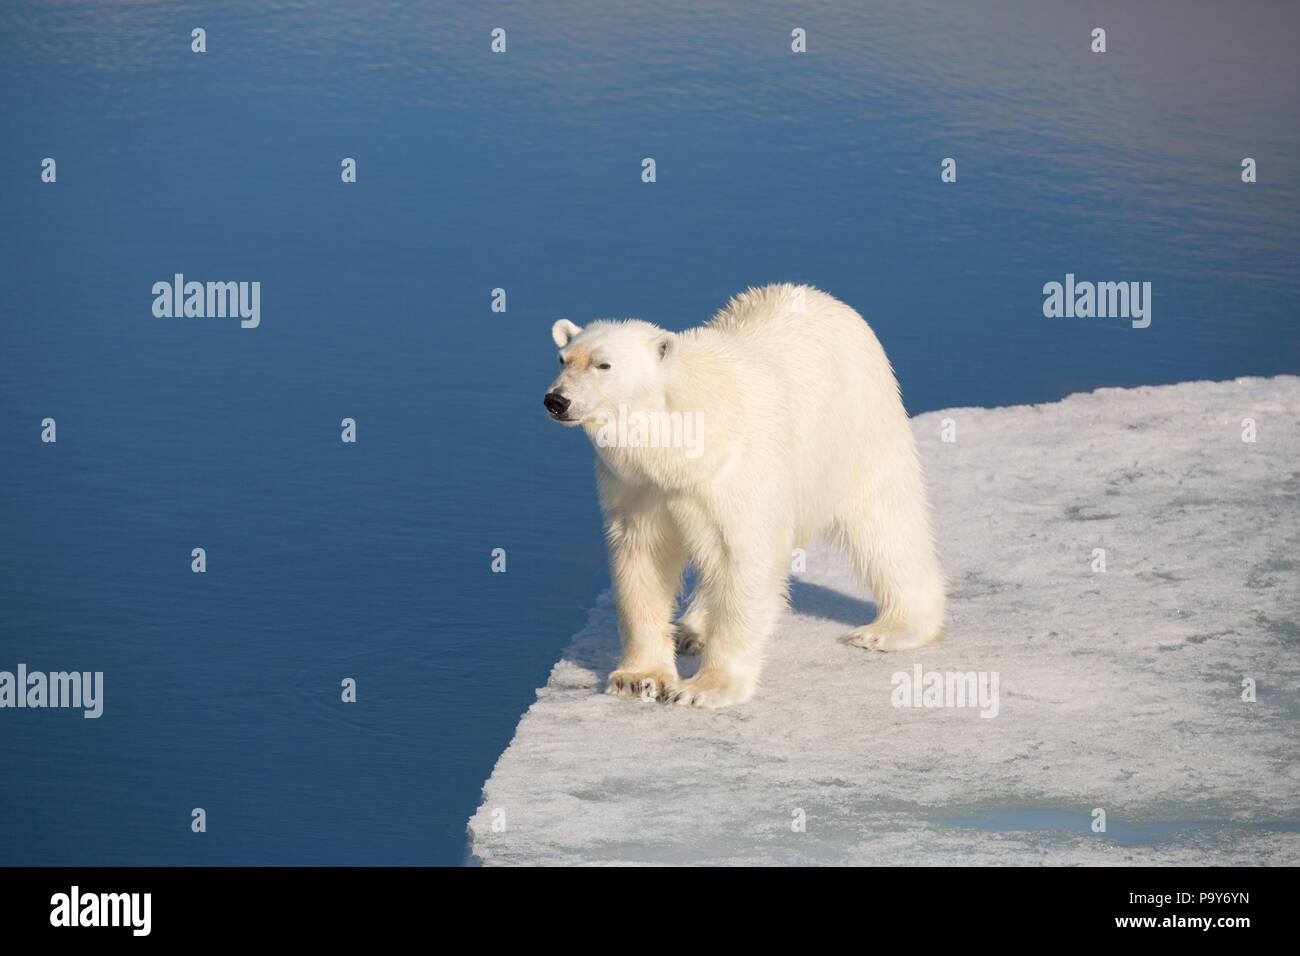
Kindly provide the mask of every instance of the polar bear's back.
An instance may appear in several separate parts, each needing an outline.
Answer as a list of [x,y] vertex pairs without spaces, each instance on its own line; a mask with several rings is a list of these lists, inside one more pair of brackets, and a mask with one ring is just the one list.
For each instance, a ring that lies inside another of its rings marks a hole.
[[874,332],[855,310],[826,293],[805,286],[771,285],[739,294],[704,327],[732,359],[723,390],[704,405],[714,411],[722,433],[745,434],[756,449],[761,435],[773,458],[756,468],[766,483],[784,475],[790,483],[796,526],[804,536],[818,532],[834,507],[872,475],[906,484],[916,469],[914,444],[894,373]]
[[813,287],[788,284],[776,284],[748,290],[736,296],[705,326],[733,338],[769,360],[794,387],[816,382],[832,385],[839,401],[879,389],[896,394],[897,387],[890,365],[875,334],[859,313],[834,297]]

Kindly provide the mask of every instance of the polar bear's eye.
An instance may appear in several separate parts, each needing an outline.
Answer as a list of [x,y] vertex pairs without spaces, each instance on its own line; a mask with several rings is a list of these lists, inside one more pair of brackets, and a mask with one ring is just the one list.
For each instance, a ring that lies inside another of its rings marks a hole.
[[597,364],[597,368],[601,370],[609,370],[611,367],[610,363],[602,363],[598,365]]
[[561,355],[562,356],[558,356],[559,365],[564,367],[565,363],[565,358]]

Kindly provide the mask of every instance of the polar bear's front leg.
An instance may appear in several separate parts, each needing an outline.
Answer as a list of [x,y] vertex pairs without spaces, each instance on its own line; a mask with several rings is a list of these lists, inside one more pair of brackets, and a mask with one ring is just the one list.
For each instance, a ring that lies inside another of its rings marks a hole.
[[702,660],[699,672],[692,678],[675,682],[662,695],[663,700],[677,705],[717,708],[748,702],[756,692],[762,665],[763,646],[770,635],[785,604],[787,582],[783,555],[773,556],[732,551],[716,571],[701,573],[696,600],[709,627],[702,648]]
[[686,558],[685,547],[665,509],[659,507],[640,511],[620,511],[609,514],[607,532],[610,544],[611,570],[623,655],[619,668],[610,675],[606,693],[655,700],[665,687],[677,681],[672,617]]

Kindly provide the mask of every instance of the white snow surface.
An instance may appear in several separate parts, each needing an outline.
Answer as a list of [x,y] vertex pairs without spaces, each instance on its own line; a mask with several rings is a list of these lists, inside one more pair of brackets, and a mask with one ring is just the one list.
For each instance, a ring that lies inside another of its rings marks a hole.
[[[483,864],[1272,865],[1300,863],[1300,534],[1300,377],[1282,377],[1081,392],[1049,405],[937,410],[912,419],[927,477],[950,599],[947,641],[919,651],[883,655],[846,644],[846,634],[875,614],[870,597],[839,553],[815,542],[792,582],[792,605],[769,644],[763,685],[753,702],[727,710],[696,710],[605,696],[604,681],[619,659],[615,611],[606,592],[551,673],[484,787],[483,803],[469,822],[472,860]],[[1000,712],[990,720],[972,708],[895,707],[891,675],[924,671],[998,672]],[[1066,811],[1082,822],[1076,829],[993,829],[952,823],[955,819],[1028,811]],[[1200,825],[1124,843],[1112,831],[1172,823]],[[1087,824],[1103,809],[1111,831],[1097,834]],[[1255,420],[1256,441],[1243,442],[1243,419]],[[945,418],[956,424],[954,442],[940,440]],[[1255,702],[1242,700],[1245,678],[1255,680]],[[1097,548],[1105,549],[1105,572],[1092,568]]]

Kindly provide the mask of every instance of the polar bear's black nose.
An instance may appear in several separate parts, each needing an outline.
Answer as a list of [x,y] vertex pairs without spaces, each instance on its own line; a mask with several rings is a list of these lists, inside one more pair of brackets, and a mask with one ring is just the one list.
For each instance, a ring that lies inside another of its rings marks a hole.
[[544,401],[544,405],[551,414],[557,418],[563,415],[570,405],[570,401],[557,392],[553,391],[546,394]]

